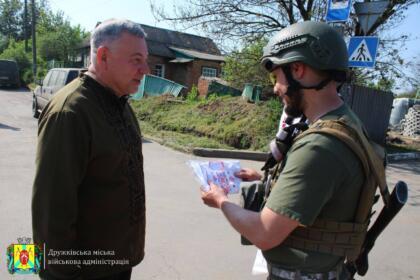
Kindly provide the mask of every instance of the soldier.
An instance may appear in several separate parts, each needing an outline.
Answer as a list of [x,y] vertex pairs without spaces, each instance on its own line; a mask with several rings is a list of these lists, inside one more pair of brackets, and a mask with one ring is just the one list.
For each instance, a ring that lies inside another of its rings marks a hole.
[[[348,240],[341,240],[345,245],[334,242],[343,236],[333,232],[331,226],[354,225],[360,194],[365,181],[364,170],[361,162],[353,150],[337,137],[319,133],[312,133],[300,138],[292,144],[283,161],[281,171],[272,187],[263,209],[259,213],[246,210],[229,201],[224,191],[212,184],[209,192],[202,192],[202,199],[208,206],[221,209],[226,218],[237,231],[261,250],[267,262],[270,280],[287,279],[350,279],[350,275],[344,265],[345,259],[351,257],[360,249],[362,241],[348,246]],[[346,45],[341,35],[325,23],[307,21],[294,24],[282,30],[272,38],[264,49],[262,64],[274,79],[274,91],[286,106],[285,111],[290,117],[306,116],[309,122],[309,128],[319,121],[345,119],[358,131],[362,131],[362,124],[356,116],[343,102],[337,94],[337,87],[346,80],[348,67],[348,58]],[[243,169],[236,175],[246,181],[259,180],[263,177],[255,170]],[[324,240],[319,231],[328,233],[331,240]],[[355,250],[350,253],[342,248],[348,247]]]

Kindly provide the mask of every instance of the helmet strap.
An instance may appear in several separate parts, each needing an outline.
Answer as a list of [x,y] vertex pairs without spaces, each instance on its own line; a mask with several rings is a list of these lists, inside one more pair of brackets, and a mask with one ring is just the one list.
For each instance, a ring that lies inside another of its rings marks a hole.
[[326,86],[332,79],[329,77],[325,79],[316,85],[312,86],[304,86],[294,79],[291,73],[290,65],[286,65],[281,67],[285,75],[286,79],[288,83],[288,88],[285,94],[288,96],[290,96],[295,92],[300,89],[311,89],[320,90]]

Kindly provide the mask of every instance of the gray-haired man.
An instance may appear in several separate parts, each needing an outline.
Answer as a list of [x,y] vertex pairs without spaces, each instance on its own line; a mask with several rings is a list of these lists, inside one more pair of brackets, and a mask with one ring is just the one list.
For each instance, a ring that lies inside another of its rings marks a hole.
[[45,246],[46,264],[40,278],[51,279],[130,279],[131,268],[139,263],[144,257],[145,223],[145,198],[142,149],[140,128],[131,108],[127,102],[128,94],[136,92],[142,78],[149,70],[147,63],[148,54],[144,32],[140,25],[127,20],[110,19],[95,27],[91,40],[91,63],[87,72],[58,92],[44,110],[39,119],[38,144],[32,206],[33,233],[35,243]]

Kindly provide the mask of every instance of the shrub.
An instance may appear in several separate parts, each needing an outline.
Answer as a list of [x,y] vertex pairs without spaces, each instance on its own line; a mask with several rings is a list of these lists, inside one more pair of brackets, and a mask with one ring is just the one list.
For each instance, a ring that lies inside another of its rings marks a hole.
[[187,95],[186,99],[188,103],[192,103],[196,101],[198,98],[198,89],[196,85],[193,85],[190,92]]
[[8,47],[0,54],[0,59],[7,59],[16,61],[18,65],[19,69],[19,74],[22,80],[23,78],[24,80],[25,72],[29,69],[31,69],[31,60],[30,56],[26,53],[24,48],[24,44],[20,43],[16,43],[15,41],[11,40],[9,43]]

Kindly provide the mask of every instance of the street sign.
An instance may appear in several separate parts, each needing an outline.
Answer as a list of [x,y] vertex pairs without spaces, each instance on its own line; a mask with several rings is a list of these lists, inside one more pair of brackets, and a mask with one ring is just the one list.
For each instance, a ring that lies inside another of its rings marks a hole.
[[351,5],[351,0],[329,0],[328,3],[327,9],[326,20],[328,22],[334,22],[347,21],[349,17]]
[[357,2],[354,4],[354,8],[357,16],[358,16],[358,20],[365,35],[380,16],[381,16],[386,9],[389,3],[389,1],[375,1],[373,2]]
[[378,37],[351,37],[349,43],[348,47],[349,63],[349,67],[359,67],[372,68],[375,66],[377,50],[379,39]]

